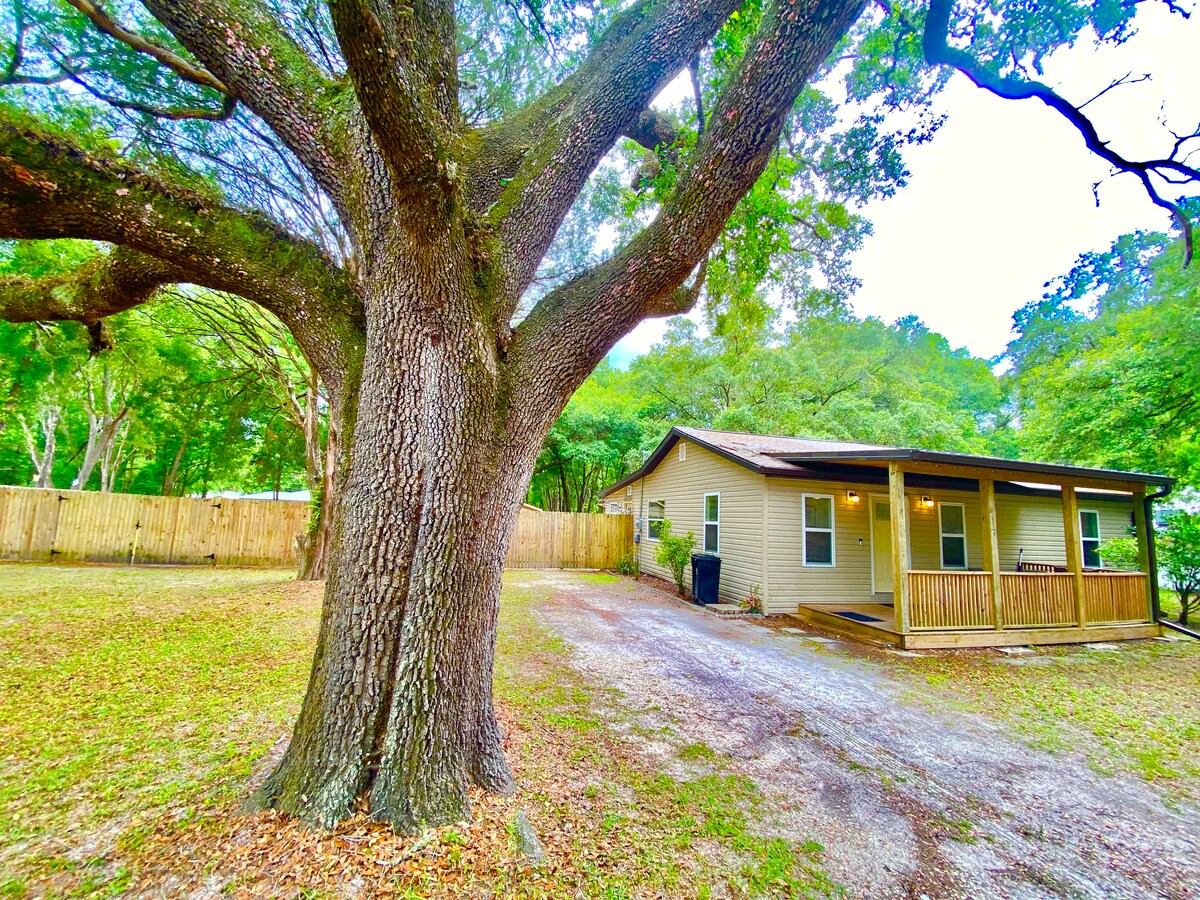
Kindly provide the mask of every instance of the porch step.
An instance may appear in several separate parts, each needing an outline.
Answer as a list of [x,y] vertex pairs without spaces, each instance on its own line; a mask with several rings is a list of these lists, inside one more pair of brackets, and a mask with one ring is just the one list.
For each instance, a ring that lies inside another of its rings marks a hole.
[[761,613],[748,611],[737,605],[721,602],[723,603],[710,604],[703,606],[704,611],[718,616],[724,618],[754,618],[761,617]]

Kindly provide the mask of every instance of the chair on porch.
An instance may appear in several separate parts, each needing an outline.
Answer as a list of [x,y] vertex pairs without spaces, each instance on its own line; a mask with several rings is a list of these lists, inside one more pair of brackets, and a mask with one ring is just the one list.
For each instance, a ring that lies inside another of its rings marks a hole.
[[1067,567],[1048,563],[1030,562],[1026,562],[1022,561],[1017,564],[1016,572],[1041,573],[1045,573],[1068,572]]

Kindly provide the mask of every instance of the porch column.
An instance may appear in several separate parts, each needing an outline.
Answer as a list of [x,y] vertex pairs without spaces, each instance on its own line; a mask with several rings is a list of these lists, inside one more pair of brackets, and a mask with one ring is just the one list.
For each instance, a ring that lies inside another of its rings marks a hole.
[[1146,491],[1143,489],[1132,492],[1134,524],[1138,551],[1138,570],[1145,574],[1145,581],[1147,605],[1147,618],[1152,624],[1155,620],[1154,585],[1153,580],[1156,574],[1151,571],[1149,544],[1150,529],[1151,525],[1146,516]]
[[1062,503],[1066,549],[1067,568],[1073,577],[1073,595],[1076,607],[1078,627],[1083,628],[1087,624],[1083,582],[1082,551],[1079,516],[1075,486],[1068,483],[1062,485]]
[[890,520],[893,567],[893,590],[896,620],[901,633],[908,633],[910,625],[908,572],[910,567],[908,531],[908,517],[904,483],[904,473],[897,462],[888,462],[889,482]]
[[999,552],[994,480],[988,479],[979,479],[979,488],[981,511],[983,566],[985,570],[990,573],[989,584],[996,631],[1004,628],[1003,618]]

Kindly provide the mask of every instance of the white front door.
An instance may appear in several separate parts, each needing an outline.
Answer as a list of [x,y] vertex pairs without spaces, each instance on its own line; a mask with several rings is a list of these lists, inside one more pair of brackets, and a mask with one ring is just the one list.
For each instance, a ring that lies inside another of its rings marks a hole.
[[891,535],[890,514],[890,502],[887,498],[872,496],[871,501],[871,529],[873,590],[877,593],[893,591]]

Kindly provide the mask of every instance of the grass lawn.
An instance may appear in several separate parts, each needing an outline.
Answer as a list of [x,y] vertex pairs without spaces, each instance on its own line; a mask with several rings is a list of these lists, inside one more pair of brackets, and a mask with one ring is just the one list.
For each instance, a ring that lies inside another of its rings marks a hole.
[[1177,794],[1194,799],[1200,795],[1200,642],[1184,638],[1177,642],[1144,641],[1120,642],[1114,651],[1094,650],[1081,646],[1038,647],[1035,654],[1010,658],[994,651],[925,651],[921,658],[888,657],[888,667],[912,680],[916,694],[935,706],[950,705],[984,714],[1008,724],[1029,743],[1052,752],[1082,752],[1096,770],[1104,773],[1131,772],[1162,787],[1168,802]]
[[[820,867],[821,847],[772,837],[759,822],[761,798],[749,780],[725,772],[723,760],[701,744],[681,759],[687,774],[657,772],[597,712],[614,708],[612,692],[584,682],[570,666],[566,649],[539,628],[531,611],[542,588],[519,572],[505,579],[497,665],[497,703],[520,793],[512,800],[476,794],[474,821],[412,838],[358,818],[331,833],[314,832],[276,814],[238,815],[236,806],[286,735],[304,688],[320,603],[320,586],[292,583],[287,573],[257,570],[141,569],[0,565],[0,896],[104,897],[124,892],[245,896],[566,897],[840,896]],[[515,811],[524,808],[545,844],[549,862],[535,869],[517,852],[511,830]]]

